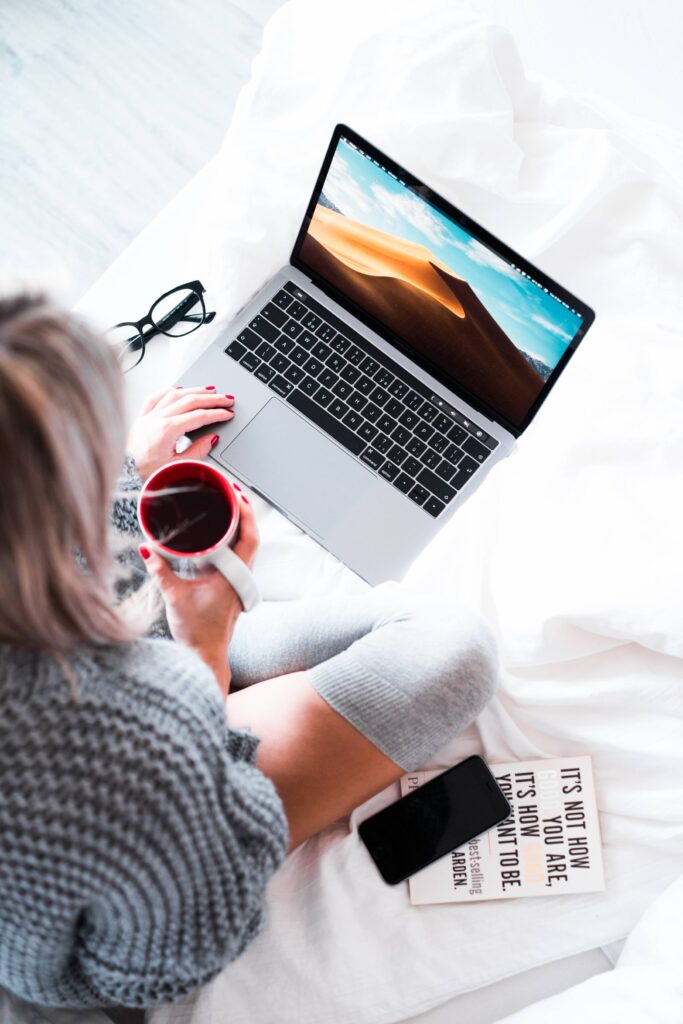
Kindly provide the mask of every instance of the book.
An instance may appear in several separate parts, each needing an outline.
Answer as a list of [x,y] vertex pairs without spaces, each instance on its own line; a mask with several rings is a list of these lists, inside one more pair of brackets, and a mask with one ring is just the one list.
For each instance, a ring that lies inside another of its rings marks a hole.
[[[559,895],[601,891],[605,889],[597,807],[591,760],[588,755],[564,758],[527,761],[489,766],[512,809],[512,814],[506,821],[428,866],[409,879],[410,900],[414,905],[516,898],[528,896]],[[402,797],[438,775],[441,771],[419,771],[401,777]]]

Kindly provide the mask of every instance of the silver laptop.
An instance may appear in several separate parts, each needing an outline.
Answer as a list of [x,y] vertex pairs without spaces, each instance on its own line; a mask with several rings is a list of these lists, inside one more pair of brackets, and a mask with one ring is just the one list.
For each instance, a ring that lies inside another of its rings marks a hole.
[[221,438],[210,457],[277,507],[287,517],[371,584],[401,578],[418,554],[481,483],[491,467],[508,454],[540,408],[594,318],[593,311],[345,125],[336,126],[288,265],[282,268],[241,311],[225,333],[179,378],[182,385],[208,379],[235,396],[235,419],[217,428]]

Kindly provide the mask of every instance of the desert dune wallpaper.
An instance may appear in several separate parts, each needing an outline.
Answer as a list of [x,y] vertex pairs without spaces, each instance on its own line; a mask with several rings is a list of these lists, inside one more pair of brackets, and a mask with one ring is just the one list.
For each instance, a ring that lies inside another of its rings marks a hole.
[[514,423],[521,423],[582,321],[575,313],[520,274],[382,168],[341,139],[300,251],[302,260],[408,344]]

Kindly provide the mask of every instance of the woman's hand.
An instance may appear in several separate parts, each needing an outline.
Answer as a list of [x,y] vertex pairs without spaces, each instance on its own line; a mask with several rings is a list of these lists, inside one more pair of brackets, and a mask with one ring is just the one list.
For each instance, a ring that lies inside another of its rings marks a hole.
[[204,459],[218,439],[218,435],[207,435],[197,440],[178,456],[175,449],[178,439],[187,432],[218,422],[229,421],[233,416],[234,396],[217,394],[214,387],[170,388],[151,396],[144,405],[141,413],[131,428],[127,449],[135,460],[139,474],[144,481],[158,468],[174,458]]
[[[166,609],[168,623],[173,638],[194,649],[213,670],[224,693],[228,693],[230,678],[228,648],[236,620],[242,610],[241,602],[232,586],[218,570],[210,568],[205,575],[192,580],[182,579],[175,574],[165,559],[142,544],[138,549],[145,562],[148,573],[157,581]],[[243,494],[241,498],[239,536],[232,550],[250,569],[258,546],[258,533],[252,508]]]

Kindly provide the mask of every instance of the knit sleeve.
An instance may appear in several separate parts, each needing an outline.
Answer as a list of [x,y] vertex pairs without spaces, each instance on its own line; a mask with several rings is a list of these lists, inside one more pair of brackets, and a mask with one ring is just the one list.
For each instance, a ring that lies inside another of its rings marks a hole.
[[[133,646],[144,647],[150,672],[150,649],[156,658],[157,687],[144,686],[136,712],[109,724],[102,764],[108,764],[110,777],[97,825],[104,832],[99,843],[97,878],[104,883],[82,916],[71,962],[73,987],[80,992],[78,1002],[148,1007],[174,1001],[205,982],[243,951],[262,926],[266,884],[285,856],[288,832],[280,799],[272,783],[255,767],[256,737],[227,727],[224,706],[214,679],[197,657],[167,641],[142,641]],[[158,685],[167,677],[170,688]]]
[[134,458],[130,455],[126,455],[122,472],[116,483],[111,511],[111,522],[116,530],[134,536],[141,536],[137,515],[137,502],[142,483]]

